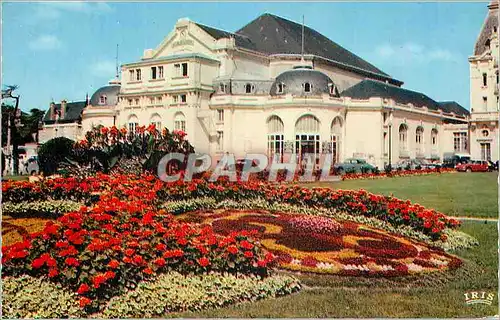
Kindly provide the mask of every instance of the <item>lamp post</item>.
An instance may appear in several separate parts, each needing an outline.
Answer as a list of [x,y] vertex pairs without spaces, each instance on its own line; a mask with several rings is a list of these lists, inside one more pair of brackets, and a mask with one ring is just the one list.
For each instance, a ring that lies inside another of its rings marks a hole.
[[392,112],[390,112],[388,124],[389,132],[389,170],[392,170],[392,132],[393,116]]
[[22,126],[20,122],[20,117],[21,113],[19,109],[19,103],[20,95],[16,96],[12,96],[12,92],[18,88],[18,86],[15,85],[11,86],[7,86],[7,89],[3,90],[1,95],[2,99],[11,98],[15,99],[16,102],[15,105],[14,113],[11,117],[9,114],[8,131],[8,137],[11,137],[12,141],[12,154],[10,151],[10,140],[8,143],[7,148],[9,151],[9,158],[14,161],[13,166],[13,174],[16,175],[19,173],[19,152],[17,134],[17,127]]

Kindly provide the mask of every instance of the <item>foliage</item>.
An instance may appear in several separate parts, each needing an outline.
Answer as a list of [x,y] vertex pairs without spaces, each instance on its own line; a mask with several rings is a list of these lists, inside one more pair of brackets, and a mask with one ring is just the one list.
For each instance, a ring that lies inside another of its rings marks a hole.
[[15,203],[11,202],[4,202],[2,205],[2,214],[11,216],[12,217],[33,217],[56,218],[67,212],[76,211],[82,206],[82,203],[69,200],[49,200],[45,201],[40,201],[28,202],[24,201]]
[[298,281],[289,276],[272,276],[265,278],[250,276],[237,276],[229,274],[222,274],[214,273],[197,276],[184,276],[175,272],[161,275],[154,281],[140,283],[136,289],[123,295],[112,298],[103,312],[97,316],[101,318],[148,318],[161,317],[168,313],[177,312],[219,308],[226,305],[246,301],[252,301],[289,294],[300,289]]
[[55,173],[59,167],[62,162],[66,161],[67,158],[71,158],[73,154],[73,149],[74,141],[65,137],[59,137],[48,140],[40,146],[38,152],[38,159],[40,166],[41,171],[46,175],[50,175]]
[[50,282],[43,278],[38,278],[25,275],[18,277],[8,277],[2,278],[2,313],[4,318],[61,318],[74,317],[81,318],[84,314],[78,304],[77,295],[64,289],[62,286]]
[[87,165],[90,170],[94,172],[99,171],[106,173],[112,171],[118,173],[140,174],[143,170],[147,170],[156,172],[159,161],[167,153],[175,152],[187,154],[194,152],[194,148],[185,138],[186,134],[182,131],[175,131],[171,132],[165,128],[160,132],[156,129],[154,123],[147,127],[142,126],[137,128],[136,132],[128,132],[125,128],[119,129],[114,126],[110,128],[100,126],[94,128],[86,133],[85,139],[75,144],[74,152],[78,155],[77,162],[82,165]]

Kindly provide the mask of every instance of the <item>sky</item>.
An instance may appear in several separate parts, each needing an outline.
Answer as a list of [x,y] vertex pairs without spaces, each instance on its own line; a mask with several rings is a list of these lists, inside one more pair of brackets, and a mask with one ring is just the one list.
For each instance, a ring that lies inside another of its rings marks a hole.
[[21,109],[26,111],[33,108],[48,109],[50,102],[65,99],[72,101],[83,100],[115,76],[116,45],[119,45],[119,64],[139,61],[146,48],[156,48],[173,29],[177,19],[185,17],[200,23],[233,32],[264,13],[271,13],[300,23],[303,16],[307,25],[404,83],[404,88],[422,92],[438,101],[454,100],[469,110],[469,66],[468,61],[487,13],[487,2],[457,3],[399,3],[323,2],[319,3],[291,2],[120,2],[2,2],[2,85],[18,84]]

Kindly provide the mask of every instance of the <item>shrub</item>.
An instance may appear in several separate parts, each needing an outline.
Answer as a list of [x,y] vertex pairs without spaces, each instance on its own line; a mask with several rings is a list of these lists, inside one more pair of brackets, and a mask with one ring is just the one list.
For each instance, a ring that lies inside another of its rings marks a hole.
[[2,310],[3,318],[59,318],[76,317],[80,318],[84,315],[78,304],[77,295],[69,291],[65,290],[62,286],[54,284],[43,278],[37,278],[24,275],[19,277],[8,277],[2,278]]
[[16,203],[10,202],[2,203],[2,210],[3,214],[16,218],[19,217],[38,217],[57,218],[63,214],[72,211],[78,211],[83,204],[81,203],[68,200],[51,200],[47,201],[23,202]]
[[226,305],[246,301],[252,301],[289,294],[300,289],[299,281],[289,276],[271,276],[264,279],[252,276],[238,276],[226,274],[211,274],[196,276],[184,276],[178,273],[173,272],[161,275],[153,282],[141,282],[136,289],[123,295],[112,298],[103,312],[97,316],[104,318],[153,318],[165,316],[165,313],[189,311],[196,311],[209,308],[219,308]]
[[58,137],[50,140],[41,145],[38,151],[38,157],[41,171],[46,175],[50,175],[55,173],[58,169],[61,163],[65,161],[67,158],[71,158],[72,156],[74,141],[70,139],[63,137]]

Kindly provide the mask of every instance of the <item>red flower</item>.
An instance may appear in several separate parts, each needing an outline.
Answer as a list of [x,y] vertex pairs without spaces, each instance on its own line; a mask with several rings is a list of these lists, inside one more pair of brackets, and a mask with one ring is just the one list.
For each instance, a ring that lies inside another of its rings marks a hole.
[[237,247],[233,245],[232,245],[228,247],[227,250],[229,253],[233,254],[233,255],[238,253],[238,251],[239,251]]
[[36,258],[38,259],[34,259],[32,263],[32,267],[36,269],[40,268],[45,264],[45,260],[41,258]]
[[245,251],[244,254],[244,256],[248,258],[252,258],[254,256],[253,252],[249,251]]
[[144,261],[143,257],[139,255],[135,255],[133,258],[133,262],[136,264],[140,265],[144,263]]
[[248,240],[243,240],[240,244],[241,247],[245,249],[249,250],[253,249],[254,245],[247,241]]
[[149,268],[146,268],[142,271],[145,273],[149,275],[153,274],[153,270],[152,269],[148,267]]
[[266,267],[267,263],[267,261],[263,260],[258,260],[257,263],[258,267]]
[[209,259],[205,257],[201,257],[203,258],[199,258],[197,261],[200,266],[205,267],[209,265],[210,263]]
[[108,279],[112,279],[116,276],[115,272],[111,271],[106,271],[104,275],[105,278]]
[[133,249],[126,249],[125,251],[125,255],[130,256],[132,256],[135,252],[135,250]]
[[108,263],[108,267],[113,268],[111,269],[115,269],[118,268],[120,264],[119,263],[117,260],[112,260]]
[[75,258],[71,257],[65,259],[65,264],[69,266],[75,266],[75,267],[80,265],[79,261]]
[[158,258],[154,260],[153,263],[159,267],[163,267],[166,263],[165,259],[161,258]]
[[83,308],[88,305],[93,301],[85,297],[82,297],[79,302],[81,308]]
[[55,277],[59,274],[57,270],[58,269],[52,268],[48,270],[50,271],[49,272],[48,274],[49,278],[51,278]]
[[90,290],[90,288],[87,284],[83,283],[85,284],[81,284],[77,291],[77,293],[81,295],[84,294]]

